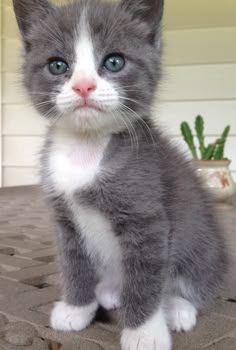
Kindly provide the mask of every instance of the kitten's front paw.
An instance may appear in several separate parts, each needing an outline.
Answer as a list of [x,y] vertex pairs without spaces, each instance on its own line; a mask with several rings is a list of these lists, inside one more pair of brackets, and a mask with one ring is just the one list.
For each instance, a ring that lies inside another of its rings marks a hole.
[[152,318],[148,320],[141,326],[135,329],[126,329],[122,332],[121,343],[121,349],[124,350],[171,350],[172,345],[171,342],[171,338],[166,322],[163,311],[161,308],[153,316]]
[[171,338],[169,333],[162,334],[157,328],[155,334],[151,334],[143,332],[139,332],[135,330],[127,329],[124,330],[122,334],[121,341],[121,349],[124,350],[171,350]]
[[63,331],[80,331],[87,327],[92,321],[95,315],[96,311],[98,307],[97,302],[94,302],[88,306],[84,306],[80,307],[67,304],[66,302],[61,301],[56,303],[52,311],[50,320],[50,324],[53,329]]

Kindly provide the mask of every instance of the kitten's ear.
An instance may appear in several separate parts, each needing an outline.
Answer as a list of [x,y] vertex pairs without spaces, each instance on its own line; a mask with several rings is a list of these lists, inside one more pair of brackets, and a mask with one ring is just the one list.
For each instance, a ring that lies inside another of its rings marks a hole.
[[16,16],[17,22],[23,38],[25,38],[33,23],[34,23],[43,18],[52,11],[53,8],[50,3],[46,0],[13,0],[14,11]]
[[164,8],[164,0],[122,0],[121,2],[121,6],[123,7],[132,14],[134,19],[135,18],[139,19],[144,22],[145,22],[149,25],[153,35],[153,40],[159,32],[161,21],[163,16]]

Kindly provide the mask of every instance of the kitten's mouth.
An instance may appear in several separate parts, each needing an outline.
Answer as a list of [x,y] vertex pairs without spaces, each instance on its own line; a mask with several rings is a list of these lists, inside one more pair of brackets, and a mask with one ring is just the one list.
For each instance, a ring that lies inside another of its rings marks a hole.
[[76,106],[74,110],[76,111],[80,110],[83,111],[91,111],[104,112],[104,110],[97,106],[87,102],[86,100],[84,103]]

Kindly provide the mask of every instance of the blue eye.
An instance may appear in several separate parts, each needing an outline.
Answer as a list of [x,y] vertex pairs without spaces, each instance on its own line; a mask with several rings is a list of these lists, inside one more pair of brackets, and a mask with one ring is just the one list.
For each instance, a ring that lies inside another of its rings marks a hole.
[[61,60],[54,60],[48,63],[50,64],[48,65],[50,73],[54,75],[62,75],[66,73],[69,69],[69,67],[67,63]]
[[119,54],[113,54],[107,57],[106,58],[104,62],[104,66],[109,72],[116,73],[120,71],[124,68],[125,64],[125,60],[123,56]]

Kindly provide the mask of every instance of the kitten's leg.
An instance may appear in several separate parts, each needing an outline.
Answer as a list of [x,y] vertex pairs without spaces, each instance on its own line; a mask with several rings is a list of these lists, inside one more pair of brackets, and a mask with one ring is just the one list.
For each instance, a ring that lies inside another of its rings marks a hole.
[[197,318],[197,310],[195,306],[187,300],[181,297],[175,296],[171,296],[167,298],[166,298],[164,306],[167,321],[169,328],[173,331],[179,332],[184,331],[186,332],[191,330],[196,324]]
[[72,221],[67,218],[60,217],[59,227],[60,225],[59,245],[61,256],[63,271],[64,295],[64,300],[56,303],[52,312],[50,322],[53,329],[65,331],[79,331],[85,328],[90,324],[94,317],[98,306],[98,304],[95,298],[95,292],[96,280],[93,267],[91,262],[87,255],[80,237],[79,233],[76,231]]
[[124,284],[122,296],[122,309],[124,313],[124,318],[125,328],[122,333],[121,340],[121,346],[122,350],[171,350],[171,338],[165,317],[161,299],[167,273],[168,245],[168,223],[164,220],[165,216],[161,213],[158,213],[158,223],[154,219],[151,225],[143,225],[145,232],[133,232],[134,236],[125,237],[124,248],[124,260],[123,264],[124,270]]

